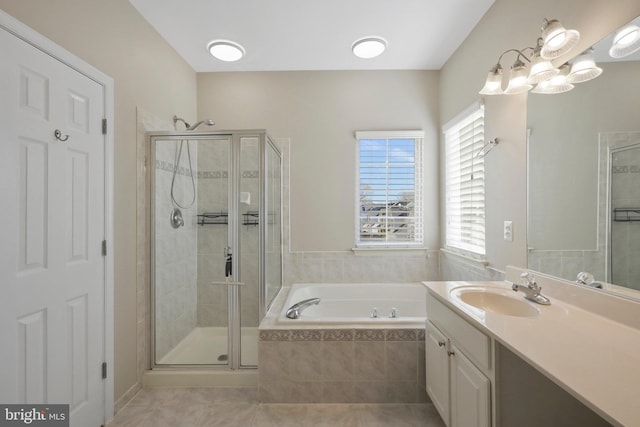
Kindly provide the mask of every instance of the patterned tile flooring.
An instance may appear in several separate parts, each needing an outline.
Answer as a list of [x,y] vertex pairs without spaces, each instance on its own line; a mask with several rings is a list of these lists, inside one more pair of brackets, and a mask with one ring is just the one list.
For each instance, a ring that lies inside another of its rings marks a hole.
[[268,426],[289,427],[315,427],[319,426],[376,427],[444,427],[444,423],[431,403],[419,404],[266,404],[257,402],[257,390],[252,388],[239,389],[229,388],[148,388],[141,391],[117,414],[107,427],[212,427],[216,426],[261,427]]

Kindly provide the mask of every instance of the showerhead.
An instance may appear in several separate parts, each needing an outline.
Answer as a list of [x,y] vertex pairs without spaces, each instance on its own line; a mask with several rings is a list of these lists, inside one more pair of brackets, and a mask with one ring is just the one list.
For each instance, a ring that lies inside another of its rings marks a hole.
[[174,127],[178,121],[184,122],[183,123],[188,131],[194,130],[199,126],[202,124],[207,124],[205,125],[211,126],[216,125],[214,121],[210,119],[204,120],[199,121],[193,125],[191,125],[183,119],[178,117],[174,114],[173,119]]
[[184,120],[185,119],[180,118],[175,115],[173,117],[174,128],[178,121],[184,122],[183,123],[187,129],[191,126]]
[[187,130],[194,130],[199,126],[202,124],[207,124],[205,125],[211,126],[215,125],[215,122],[213,120],[209,119],[205,120],[203,120],[199,121],[193,125],[192,126],[188,126],[185,122],[185,125],[187,125]]

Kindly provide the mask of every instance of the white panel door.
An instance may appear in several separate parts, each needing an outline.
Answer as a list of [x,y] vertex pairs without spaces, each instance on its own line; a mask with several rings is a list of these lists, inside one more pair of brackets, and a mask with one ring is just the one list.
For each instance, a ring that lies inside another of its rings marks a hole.
[[70,405],[71,425],[79,427],[98,427],[104,422],[104,402],[101,366],[104,356],[104,307],[105,261],[100,247],[105,234],[105,203],[104,138],[101,127],[104,110],[104,87],[4,30],[0,29],[0,198],[0,333],[0,403],[61,403]]

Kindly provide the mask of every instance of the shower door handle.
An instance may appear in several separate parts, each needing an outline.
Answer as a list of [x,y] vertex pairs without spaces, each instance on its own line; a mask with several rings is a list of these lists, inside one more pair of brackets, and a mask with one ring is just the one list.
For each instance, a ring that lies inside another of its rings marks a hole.
[[232,266],[233,264],[233,257],[232,253],[231,248],[230,246],[226,246],[224,251],[225,261],[225,277],[229,277],[232,276],[233,270]]

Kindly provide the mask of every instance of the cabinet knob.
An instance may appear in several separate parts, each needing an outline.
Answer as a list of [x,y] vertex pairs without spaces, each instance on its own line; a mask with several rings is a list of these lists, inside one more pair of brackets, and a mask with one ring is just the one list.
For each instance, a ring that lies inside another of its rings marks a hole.
[[452,356],[456,354],[455,353],[454,351],[447,351],[448,356]]
[[438,346],[441,347],[445,346],[445,342],[443,341],[438,341]]

